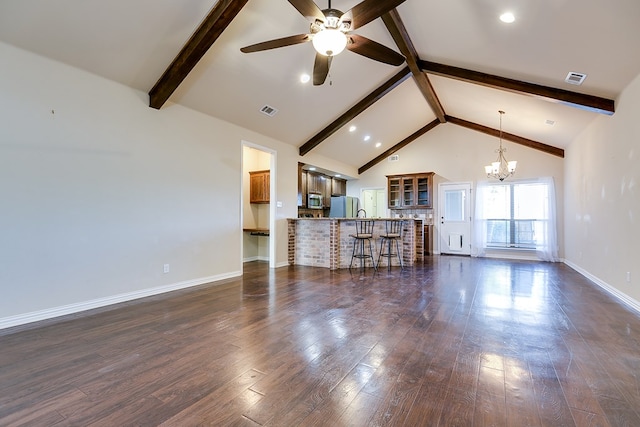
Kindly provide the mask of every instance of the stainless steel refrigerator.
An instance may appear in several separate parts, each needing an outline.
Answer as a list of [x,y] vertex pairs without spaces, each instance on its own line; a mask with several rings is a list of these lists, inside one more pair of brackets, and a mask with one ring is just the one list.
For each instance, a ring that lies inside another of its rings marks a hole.
[[345,196],[332,196],[331,199],[331,205],[330,210],[329,217],[338,218],[349,218],[356,217],[359,207],[359,200],[357,197]]

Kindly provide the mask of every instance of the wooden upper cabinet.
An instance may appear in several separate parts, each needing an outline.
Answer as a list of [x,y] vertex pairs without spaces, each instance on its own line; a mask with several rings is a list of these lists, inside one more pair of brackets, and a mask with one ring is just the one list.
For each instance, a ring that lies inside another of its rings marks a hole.
[[388,193],[388,207],[391,209],[428,208],[432,208],[433,178],[434,172],[425,173],[387,176],[388,183],[387,187]]
[[331,195],[334,196],[345,196],[346,194],[346,180],[334,177],[333,179],[332,177],[332,184]]
[[302,193],[301,206],[306,208],[307,207],[308,185],[308,176],[307,178],[308,172],[304,171],[303,170],[301,179]]
[[326,208],[330,208],[331,204],[332,188],[332,178],[324,175],[320,177],[323,185],[323,207]]
[[313,194],[323,194],[325,189],[324,185],[324,181],[321,174],[311,172],[307,172],[307,192]]
[[304,164],[298,163],[298,207],[307,208],[307,198],[308,194],[319,194],[323,196],[324,207],[329,209],[331,202],[331,196],[346,196],[346,180],[325,175],[317,172],[313,172],[303,169]]
[[270,203],[270,170],[264,170],[262,171],[257,171],[249,172],[250,176],[250,203]]

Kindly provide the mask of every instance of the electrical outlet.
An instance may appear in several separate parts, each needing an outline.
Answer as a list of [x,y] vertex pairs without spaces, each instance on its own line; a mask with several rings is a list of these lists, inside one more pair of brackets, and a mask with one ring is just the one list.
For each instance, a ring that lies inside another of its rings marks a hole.
[[164,264],[163,269],[163,271],[165,274],[170,272],[170,264]]
[[626,272],[626,281],[629,282],[631,281],[631,277],[630,272]]

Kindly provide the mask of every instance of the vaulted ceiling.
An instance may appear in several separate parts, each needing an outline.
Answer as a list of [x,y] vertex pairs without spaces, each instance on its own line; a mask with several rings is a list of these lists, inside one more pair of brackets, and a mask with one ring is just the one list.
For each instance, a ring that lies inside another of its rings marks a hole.
[[[151,108],[170,108],[174,102],[299,147],[301,155],[313,152],[353,165],[362,171],[437,126],[459,126],[496,135],[499,121],[498,109],[507,111],[502,123],[507,139],[557,156],[598,114],[614,115],[615,99],[640,71],[640,56],[636,53],[640,32],[640,3],[636,0],[537,0],[461,0],[444,2],[409,0],[354,32],[402,53],[407,61],[399,66],[387,65],[347,51],[334,57],[326,84],[317,86],[299,81],[302,73],[312,74],[315,53],[310,42],[246,55],[240,47],[309,31],[309,23],[287,0],[192,0],[184,3],[171,0],[104,1],[88,0],[4,0],[0,4],[0,40],[149,93]],[[580,87],[564,81],[570,71],[588,75]],[[331,7],[345,11],[358,4],[358,0],[333,0]],[[502,23],[497,16],[509,9],[517,19],[511,24]],[[259,111],[266,105],[278,111],[272,118]]]

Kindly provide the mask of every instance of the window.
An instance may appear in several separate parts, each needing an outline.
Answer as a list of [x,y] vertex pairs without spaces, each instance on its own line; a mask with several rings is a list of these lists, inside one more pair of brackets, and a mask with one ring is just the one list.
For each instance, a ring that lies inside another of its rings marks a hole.
[[484,255],[486,249],[520,249],[535,250],[541,259],[553,261],[557,261],[557,245],[555,221],[555,195],[552,178],[530,181],[521,181],[504,183],[479,183],[476,198],[475,244],[477,248],[478,256]]

